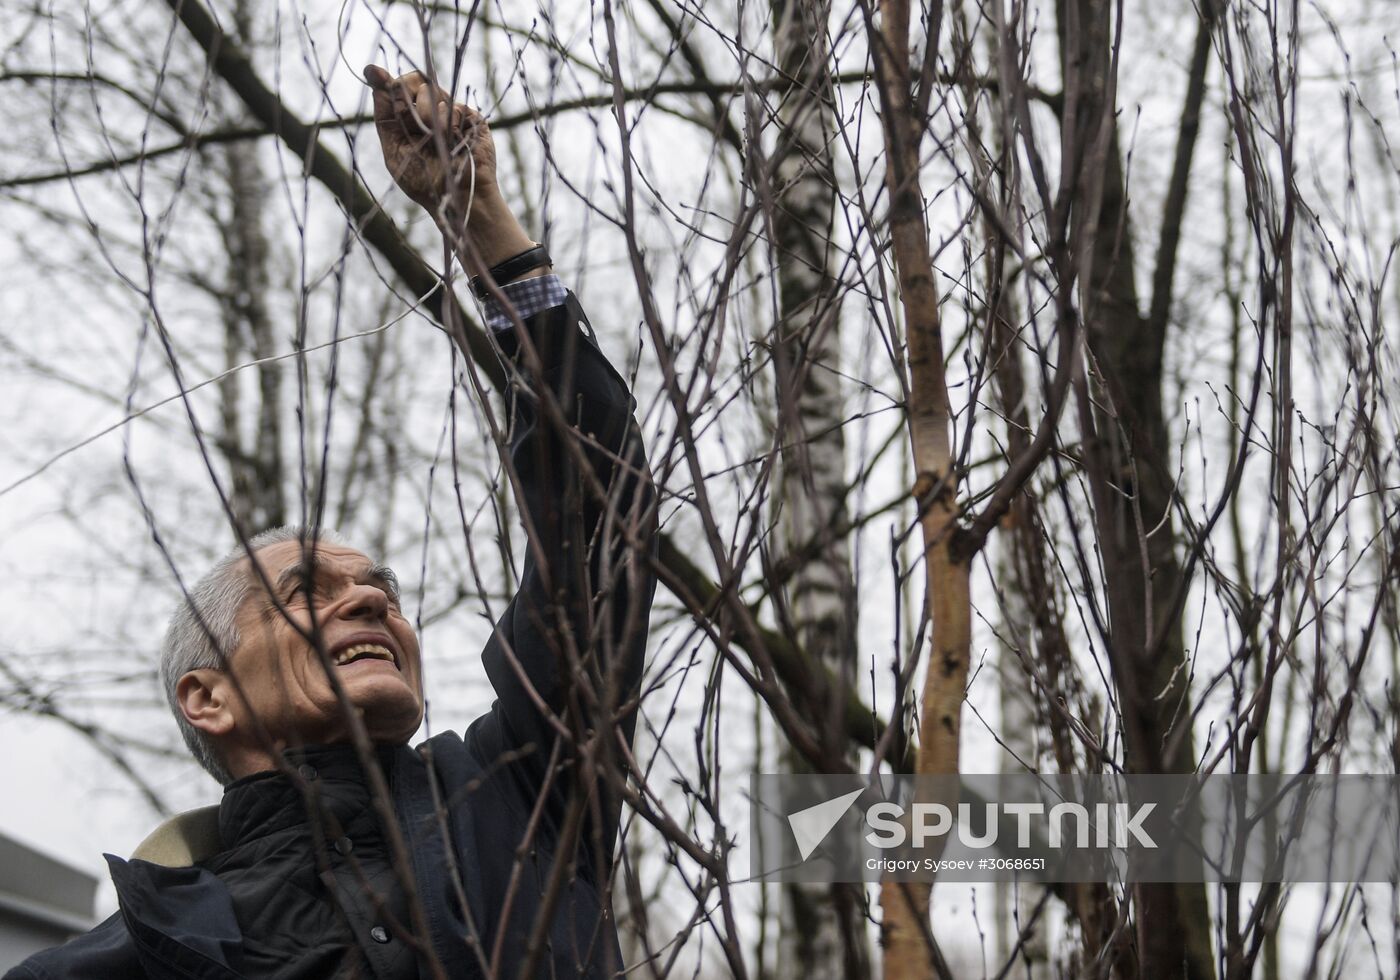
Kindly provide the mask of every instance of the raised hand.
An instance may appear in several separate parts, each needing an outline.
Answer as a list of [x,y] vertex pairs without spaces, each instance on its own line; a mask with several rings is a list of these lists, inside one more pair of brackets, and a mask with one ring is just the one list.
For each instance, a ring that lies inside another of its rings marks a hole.
[[452,101],[449,94],[416,71],[394,78],[378,65],[368,65],[363,76],[373,90],[374,118],[387,168],[400,188],[416,203],[438,216],[445,196],[453,186],[460,191],[459,205],[469,214],[475,198],[496,196],[496,154],[489,128],[479,112]]

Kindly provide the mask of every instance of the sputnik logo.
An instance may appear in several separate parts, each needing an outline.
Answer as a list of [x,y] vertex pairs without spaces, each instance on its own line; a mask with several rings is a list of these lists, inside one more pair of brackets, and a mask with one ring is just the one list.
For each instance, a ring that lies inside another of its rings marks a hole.
[[863,791],[859,789],[787,815],[802,861],[807,859],[825,839]]

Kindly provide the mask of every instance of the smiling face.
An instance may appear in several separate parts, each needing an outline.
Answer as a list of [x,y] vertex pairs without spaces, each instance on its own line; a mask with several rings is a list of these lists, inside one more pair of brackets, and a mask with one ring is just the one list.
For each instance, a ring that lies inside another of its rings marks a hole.
[[289,746],[341,742],[349,739],[349,722],[331,683],[320,649],[325,651],[348,702],[358,711],[373,742],[405,743],[421,723],[423,712],[420,655],[414,629],[402,614],[392,573],[352,548],[319,542],[313,554],[304,554],[300,541],[284,541],[261,548],[255,555],[285,615],[245,561],[243,571],[253,583],[236,617],[239,644],[228,658],[226,670],[195,670],[183,676],[176,692],[189,721],[216,739],[221,754],[234,777],[275,767],[276,753]]

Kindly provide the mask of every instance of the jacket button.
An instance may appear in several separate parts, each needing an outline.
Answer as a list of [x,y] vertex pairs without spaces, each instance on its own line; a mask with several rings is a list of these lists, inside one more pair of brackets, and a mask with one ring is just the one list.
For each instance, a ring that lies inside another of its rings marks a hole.
[[317,778],[317,772],[315,768],[308,764],[304,764],[298,767],[298,773],[302,778],[309,782]]
[[373,926],[370,931],[371,938],[377,943],[384,944],[390,942],[390,936],[387,930],[382,926]]
[[353,841],[348,837],[341,837],[334,842],[334,849],[343,856],[350,854],[353,849]]

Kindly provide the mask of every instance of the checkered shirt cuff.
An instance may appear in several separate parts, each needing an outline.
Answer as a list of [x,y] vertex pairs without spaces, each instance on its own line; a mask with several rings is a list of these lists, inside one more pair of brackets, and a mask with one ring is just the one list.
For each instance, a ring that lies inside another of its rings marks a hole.
[[484,301],[486,324],[490,330],[497,332],[510,329],[513,325],[512,312],[522,320],[549,309],[562,305],[566,302],[567,291],[556,274],[514,281],[499,287],[507,299],[508,305],[498,302],[495,296],[488,296]]

